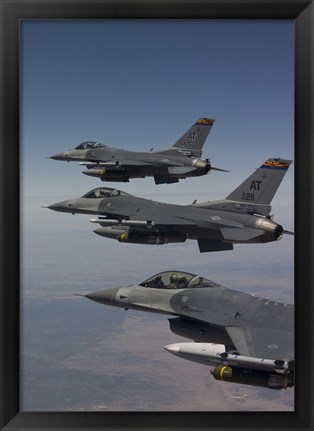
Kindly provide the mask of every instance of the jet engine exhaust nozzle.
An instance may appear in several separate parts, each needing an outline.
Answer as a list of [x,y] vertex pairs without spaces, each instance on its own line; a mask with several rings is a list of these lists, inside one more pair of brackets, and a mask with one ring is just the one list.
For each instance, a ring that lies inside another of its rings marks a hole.
[[192,166],[196,168],[203,169],[207,174],[211,169],[211,165],[209,161],[208,160],[196,159],[192,161]]
[[280,240],[283,236],[283,231],[284,233],[283,227],[279,224],[278,224],[267,218],[259,218],[256,222],[256,227],[257,229],[265,231],[266,235],[268,236],[272,236],[276,240]]
[[275,238],[278,240],[282,239],[283,235],[283,233],[284,231],[282,226],[278,224],[276,229],[275,232]]

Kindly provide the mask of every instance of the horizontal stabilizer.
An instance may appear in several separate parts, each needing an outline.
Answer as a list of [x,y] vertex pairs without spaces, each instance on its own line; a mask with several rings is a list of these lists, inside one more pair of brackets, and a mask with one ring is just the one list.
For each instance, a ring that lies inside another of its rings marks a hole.
[[180,167],[178,166],[168,167],[168,171],[170,175],[179,175],[181,176],[187,174],[196,170],[194,167],[188,167],[182,166]]
[[156,185],[161,184],[166,184],[175,183],[179,182],[179,179],[170,177],[169,175],[155,175],[154,177],[155,183]]
[[196,240],[198,241],[199,250],[201,253],[205,252],[218,251],[233,250],[233,244],[225,243],[221,241],[217,240],[201,239]]
[[243,229],[225,227],[221,228],[221,232],[225,240],[240,241],[246,241],[264,234],[264,231],[248,228],[241,228]]

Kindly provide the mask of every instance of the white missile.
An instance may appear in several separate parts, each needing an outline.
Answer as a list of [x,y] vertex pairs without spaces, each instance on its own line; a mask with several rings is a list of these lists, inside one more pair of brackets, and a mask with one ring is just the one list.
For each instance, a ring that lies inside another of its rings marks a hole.
[[186,342],[181,343],[173,344],[164,347],[167,351],[177,356],[191,361],[200,363],[206,365],[214,366],[221,362],[219,360],[219,355],[225,352],[225,346],[222,344],[206,343]]
[[88,220],[92,223],[97,223],[101,225],[102,226],[106,226],[110,225],[111,226],[115,225],[124,226],[139,226],[150,227],[148,228],[154,227],[154,222],[149,220],[145,221],[129,220],[122,220],[120,221],[112,219],[100,218],[97,219],[95,218]]

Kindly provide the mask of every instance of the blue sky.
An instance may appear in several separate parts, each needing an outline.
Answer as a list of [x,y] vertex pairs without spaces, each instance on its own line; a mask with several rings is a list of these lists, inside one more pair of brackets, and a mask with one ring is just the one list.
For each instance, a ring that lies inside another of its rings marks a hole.
[[[196,199],[203,201],[224,198],[269,157],[294,158],[294,21],[207,21],[153,21],[24,21],[21,25],[21,141],[22,283],[24,297],[33,304],[43,301],[53,315],[64,316],[60,311],[73,297],[73,293],[85,293],[107,287],[117,287],[129,281],[142,281],[150,275],[174,267],[207,276],[228,287],[288,302],[293,302],[293,238],[286,236],[278,243],[236,246],[233,252],[200,254],[195,241],[158,247],[117,243],[93,234],[94,227],[88,221],[90,216],[56,213],[40,207],[65,199],[77,197],[102,184],[96,179],[81,174],[82,168],[73,163],[53,161],[47,157],[90,139],[121,148],[143,151],[171,146],[199,117],[209,117],[217,119],[204,146],[203,157],[210,157],[213,166],[229,169],[229,173],[214,172],[207,176],[183,180],[176,184],[155,186],[152,178],[133,180],[129,183],[107,183],[132,194],[167,202],[187,204]],[[289,230],[294,230],[293,198],[294,168],[292,164],[272,203],[276,221]],[[54,365],[46,364],[44,340],[40,341],[26,352],[26,375],[36,368],[31,358],[34,353],[47,368],[40,377],[40,384],[45,385],[44,376],[52,372],[50,367],[59,366],[58,359],[50,358]],[[25,308],[24,320],[25,338],[31,340],[40,325]],[[84,328],[87,339],[93,331],[89,327],[98,304],[83,304]],[[27,391],[37,390],[36,374],[24,388],[24,402],[27,408],[40,409],[40,401],[32,403]],[[165,326],[163,341],[147,340],[159,353],[164,345],[179,341]],[[59,333],[50,328],[43,315],[42,327],[48,332],[51,345],[62,338],[62,322]],[[192,369],[186,360],[176,363],[171,356],[164,364],[182,369],[182,379]],[[199,393],[199,385],[209,373],[206,367],[195,370],[200,380],[193,388],[190,380],[187,389]],[[135,327],[125,351],[137,342]],[[121,310],[110,311],[113,322],[118,322]],[[144,323],[148,328],[150,320],[158,332],[158,324],[148,315]],[[77,321],[71,326],[68,317],[67,330],[75,332]],[[215,393],[218,388],[214,385],[203,398]],[[255,409],[265,409],[265,403],[260,403]],[[51,397],[55,392],[46,381]],[[66,398],[71,399],[71,385]],[[93,394],[93,383],[87,384]]]
[[184,181],[178,184],[155,187],[152,179],[134,181],[121,187],[132,193],[169,193],[223,190],[224,181],[235,185],[270,156],[293,158],[293,21],[203,21],[93,21],[27,21],[22,23],[21,39],[22,43],[21,58],[22,109],[21,132],[23,180],[26,195],[78,195],[100,184],[95,178],[87,178],[80,173],[80,167],[44,158],[89,139],[119,147],[137,150],[157,149],[173,144],[197,118],[205,116],[215,118],[216,122],[205,144],[203,156],[211,159],[213,165],[226,168],[232,172],[227,175],[215,173],[205,177]]

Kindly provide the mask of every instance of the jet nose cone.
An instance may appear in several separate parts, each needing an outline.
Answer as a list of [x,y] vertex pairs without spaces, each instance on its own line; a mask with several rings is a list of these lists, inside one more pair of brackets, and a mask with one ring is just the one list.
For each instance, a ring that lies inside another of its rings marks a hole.
[[56,211],[62,211],[62,207],[61,207],[60,203],[57,203],[55,204],[50,205],[46,208]]
[[58,153],[50,157],[51,159],[56,160],[66,160],[68,159],[67,154],[66,152],[61,152],[59,153]]
[[120,288],[110,288],[112,289],[107,289],[90,293],[85,295],[85,297],[93,301],[108,305],[115,305],[115,300],[116,294],[119,289]]
[[73,204],[69,201],[64,201],[49,205],[47,208],[48,208],[55,211],[64,212],[72,212],[70,211],[75,209],[74,208]]
[[50,158],[54,160],[69,161],[82,161],[86,160],[87,154],[88,154],[90,150],[75,149],[71,149],[64,152],[61,152],[54,155],[50,157]]

